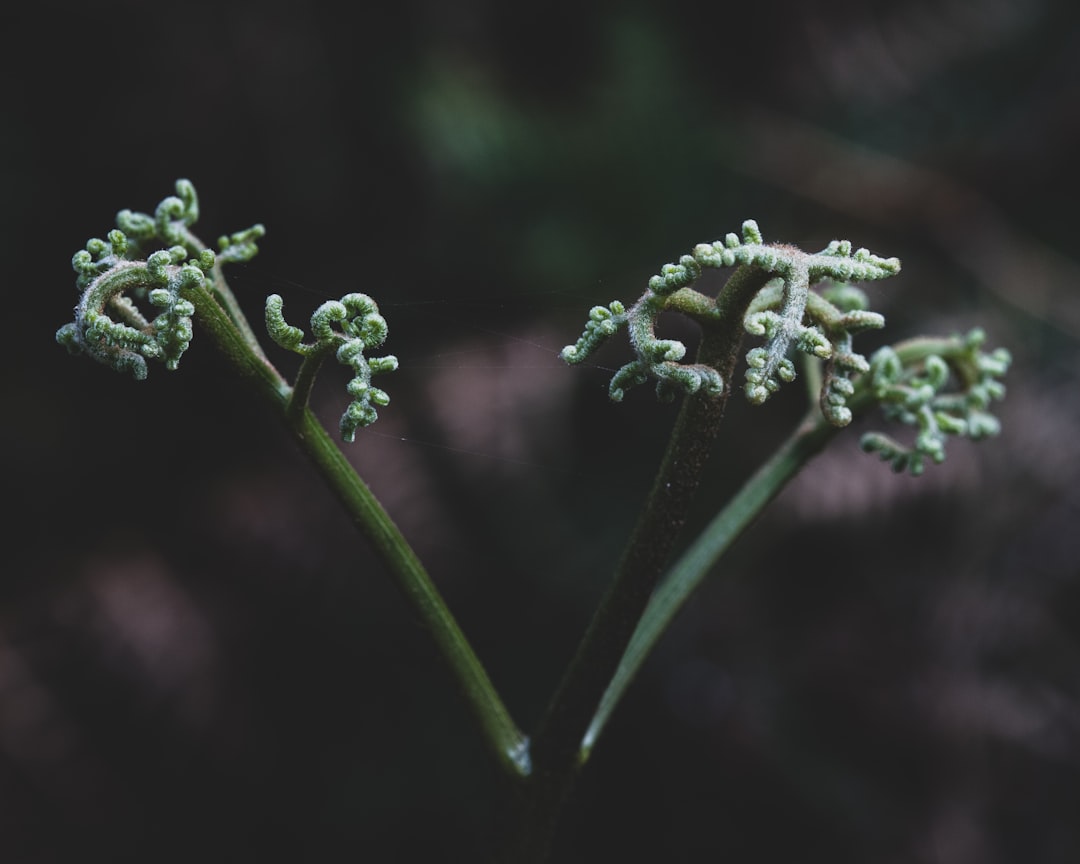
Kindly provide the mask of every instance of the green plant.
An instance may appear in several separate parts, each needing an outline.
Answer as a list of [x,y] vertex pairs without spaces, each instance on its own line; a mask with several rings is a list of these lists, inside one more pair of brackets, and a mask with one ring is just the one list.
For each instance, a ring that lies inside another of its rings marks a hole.
[[[176,369],[198,321],[242,378],[265,396],[381,559],[434,641],[512,795],[513,819],[502,849],[507,861],[543,861],[568,793],[634,674],[668,624],[736,537],[839,429],[878,406],[887,420],[915,428],[909,446],[880,432],[863,436],[862,447],[914,476],[944,458],[947,437],[983,438],[999,431],[990,404],[1001,397],[1010,355],[1003,349],[985,352],[981,330],[943,338],[918,338],[880,349],[868,359],[853,348],[856,333],[885,326],[855,283],[885,279],[899,271],[900,263],[838,241],[813,255],[788,245],[766,244],[753,220],[714,244],[701,244],[653,277],[641,297],[628,308],[619,301],[593,308],[581,337],[561,353],[569,364],[578,364],[624,327],[635,356],[611,378],[610,398],[620,402],[630,387],[652,380],[660,400],[684,398],[664,457],[612,580],[543,719],[529,737],[518,727],[411,546],[307,406],[312,384],[322,363],[331,355],[354,372],[339,432],[349,442],[391,398],[371,380],[398,367],[395,356],[370,357],[387,340],[388,326],[373,298],[356,292],[322,304],[310,318],[311,339],[285,320],[281,296],[266,299],[265,323],[272,340],[303,358],[292,384],[272,365],[226,284],[222,264],[251,259],[264,232],[261,224],[219,240],[215,252],[190,231],[199,214],[195,187],[183,179],[152,215],[122,211],[107,239],[93,239],[72,258],[80,297],[73,321],[56,332],[59,343],[140,380],[147,377],[149,360]],[[744,334],[762,338],[746,355],[744,396],[757,406],[797,377],[796,356],[815,399],[801,424],[676,559],[671,561],[733,389]],[[692,318],[702,333],[695,360],[688,362],[685,344],[656,336],[658,317],[671,311]],[[716,297],[694,290],[703,270],[734,268]]]

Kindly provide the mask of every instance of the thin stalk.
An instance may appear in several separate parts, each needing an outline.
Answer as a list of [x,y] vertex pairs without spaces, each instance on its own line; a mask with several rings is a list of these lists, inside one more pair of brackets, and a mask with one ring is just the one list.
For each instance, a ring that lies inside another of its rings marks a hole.
[[321,350],[317,347],[313,352],[305,356],[296,375],[292,392],[287,409],[287,415],[291,418],[297,417],[307,408],[316,376],[330,350],[329,348]]
[[[251,352],[264,361],[269,364],[264,351],[255,333],[243,312],[235,296],[224,277],[221,256],[216,256],[211,273],[209,292],[226,313],[228,317]],[[187,246],[197,254],[207,248],[200,238],[193,233],[188,227],[181,229]]]
[[275,406],[304,454],[310,459],[390,573],[412,609],[434,641],[479,726],[493,759],[509,776],[521,778],[529,773],[527,739],[515,724],[482,665],[414,551],[390,517],[309,408],[291,409],[292,389],[265,357],[252,349],[244,333],[205,288],[190,295],[200,320],[239,374],[256,382],[261,393]]
[[412,610],[433,639],[440,654],[453,674],[495,760],[508,775],[521,778],[529,773],[528,740],[517,728],[482,665],[419,559],[369,488],[358,475],[309,408],[302,415],[290,424],[291,431],[305,453],[314,463],[350,515],[355,525],[370,541],[407,599]]
[[[827,422],[815,405],[821,384],[821,364],[812,360],[804,365],[807,392],[814,405],[789,437],[773,455],[743,486],[733,499],[720,511],[670,570],[650,600],[615,674],[586,733],[583,750],[586,757],[639,669],[660,637],[718,560],[764,508],[809,461],[816,456],[839,430]],[[948,357],[964,344],[956,338],[929,338],[921,337],[899,343],[893,348],[906,363],[916,362],[932,354]],[[855,391],[848,403],[855,416],[862,415],[876,403],[868,374],[855,381]]]
[[653,594],[585,735],[583,749],[586,756],[603,730],[611,714],[651,650],[690,596],[704,580],[720,557],[792,478],[821,450],[837,430],[825,421],[816,406],[767,462],[747,481],[736,495],[714,518],[674,565]]
[[[714,518],[669,571],[651,598],[586,734],[583,749],[586,757],[605,726],[611,714],[654,646],[693,592],[700,586],[720,557],[782,489],[820,452],[839,429],[826,421],[816,405],[821,378],[820,363],[813,361],[804,366],[807,390],[814,405],[789,437],[765,464],[747,481],[736,495]],[[962,348],[964,343],[956,338],[929,338],[921,337],[896,344],[894,350],[907,363],[917,362],[930,355],[949,356]],[[865,375],[858,379],[849,406],[855,415],[862,415],[875,404],[869,377]]]

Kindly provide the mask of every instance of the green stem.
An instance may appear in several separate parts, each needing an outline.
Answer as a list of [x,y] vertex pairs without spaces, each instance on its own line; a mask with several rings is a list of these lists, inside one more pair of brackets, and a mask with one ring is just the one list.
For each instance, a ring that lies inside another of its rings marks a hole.
[[527,740],[514,723],[483,667],[419,559],[369,488],[358,475],[309,408],[290,427],[298,443],[318,468],[349,514],[357,528],[367,537],[406,597],[413,611],[431,635],[441,655],[453,673],[496,761],[508,775],[524,778],[529,772]]
[[413,611],[430,634],[438,650],[456,680],[466,702],[481,729],[488,748],[496,763],[510,776],[522,778],[529,773],[527,741],[513,721],[483,667],[417,556],[387,513],[309,408],[290,410],[292,389],[261,353],[253,350],[246,336],[207,288],[189,294],[201,324],[210,332],[216,344],[243,377],[253,380],[262,394],[276,407],[298,444],[317,469],[389,571]]
[[777,451],[744,485],[732,500],[715,517],[670,570],[651,598],[586,733],[583,747],[586,756],[604,728],[611,714],[651,650],[690,596],[704,580],[718,559],[794,476],[822,449],[837,429],[826,422],[815,406],[807,417]]
[[225,309],[230,319],[239,331],[245,343],[253,353],[265,361],[266,356],[258,339],[246,317],[243,313],[234,294],[228,286],[221,272],[221,260],[215,262],[212,273],[213,277],[212,281],[214,294],[216,298]]
[[[816,406],[817,392],[820,388],[820,363],[811,360],[804,367],[812,407],[805,418],[769,460],[747,481],[736,495],[715,517],[670,570],[651,598],[586,734],[583,749],[586,757],[639,669],[660,637],[721,556],[771,501],[829,441],[839,430],[827,422]],[[962,341],[954,337],[939,338],[920,337],[896,344],[894,349],[904,362],[913,363],[930,355],[949,356],[962,348]],[[856,381],[856,392],[848,402],[855,415],[863,414],[876,403],[866,375]]]
[[297,417],[307,408],[316,376],[330,350],[330,346],[321,347],[317,346],[312,352],[304,356],[295,380],[287,411],[288,417]]
[[[217,256],[209,276],[209,292],[223,309],[251,352],[269,365],[269,362],[255,333],[240,307],[239,303],[224,277],[221,257]],[[207,248],[206,244],[186,226],[181,229],[184,245],[196,256]]]

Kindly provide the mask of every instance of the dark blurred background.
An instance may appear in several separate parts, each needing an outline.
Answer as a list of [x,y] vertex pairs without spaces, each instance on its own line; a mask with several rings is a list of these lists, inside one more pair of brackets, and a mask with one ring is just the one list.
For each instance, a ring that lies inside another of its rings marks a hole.
[[[484,861],[498,814],[498,791],[473,728],[409,610],[268,409],[237,385],[199,331],[178,373],[155,366],[141,384],[67,353],[53,341],[76,301],[70,256],[126,207],[149,212],[185,176],[200,192],[204,240],[262,221],[269,230],[256,260],[231,269],[230,283],[256,323],[267,292],[283,294],[289,319],[301,325],[320,301],[359,289],[379,300],[401,370],[381,380],[393,401],[347,451],[418,549],[522,726],[534,725],[601,593],[659,458],[674,412],[642,388],[612,406],[604,390],[626,347],[612,344],[591,368],[566,368],[556,352],[579,335],[590,305],[634,299],[661,265],[755,217],[767,238],[819,249],[836,236],[904,260],[903,274],[868,290],[890,325],[860,345],[981,325],[1015,356],[998,440],[950,444],[948,461],[921,478],[897,477],[857,448],[858,428],[845,431],[743,537],[662,641],[595,751],[558,841],[557,861],[1075,862],[1080,859],[1080,397],[1080,270],[1076,258],[1080,100],[1080,7],[1068,0],[965,0],[771,4],[403,2],[359,7],[321,2],[23,4],[2,14],[2,247],[14,309],[5,319],[4,562],[0,579],[0,859],[9,864],[76,861]],[[692,527],[699,527],[797,421],[803,391],[796,385],[759,410],[735,400]],[[314,401],[331,427],[344,406],[344,372],[327,369]]]

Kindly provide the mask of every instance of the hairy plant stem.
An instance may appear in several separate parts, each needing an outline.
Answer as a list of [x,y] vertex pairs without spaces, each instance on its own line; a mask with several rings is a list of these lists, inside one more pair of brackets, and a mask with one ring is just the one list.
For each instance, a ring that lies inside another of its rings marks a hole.
[[652,648],[691,595],[702,583],[715,563],[764,508],[809,461],[818,454],[838,430],[827,422],[815,405],[791,435],[715,517],[672,567],[651,597],[616,671],[587,730],[583,747],[586,756]]
[[[238,332],[247,348],[268,367],[273,370],[255,333],[239,305],[223,274],[223,259],[217,255],[209,277],[207,291],[227,317]],[[197,255],[209,247],[186,226],[179,229],[185,246]],[[274,373],[280,380],[280,376],[274,369]]]
[[321,367],[327,354],[332,353],[332,346],[328,346],[323,350],[318,350],[304,357],[294,382],[293,388],[286,411],[290,419],[299,418],[308,406],[311,393],[317,373]]
[[743,317],[751,300],[770,278],[768,273],[744,265],[735,270],[716,299],[716,313],[703,321],[697,361],[718,370],[725,385],[720,396],[712,398],[699,394],[685,398],[647,501],[613,578],[539,727],[532,746],[533,775],[518,789],[515,818],[503,854],[507,863],[525,864],[546,861],[560,812],[584,760],[584,737],[663,571],[688,514],[707,461],[715,443],[732,383],[743,335]]
[[238,326],[233,319],[239,309],[228,312],[217,302],[218,290],[200,289],[188,295],[202,324],[209,330],[218,347],[242,376],[255,382],[260,392],[274,405],[305,455],[310,459],[391,574],[415,614],[430,634],[483,734],[484,741],[495,763],[508,775],[522,777],[529,773],[527,739],[517,728],[484,669],[419,559],[390,517],[309,408],[294,401],[292,389],[261,352],[253,349],[249,341],[250,328]]

